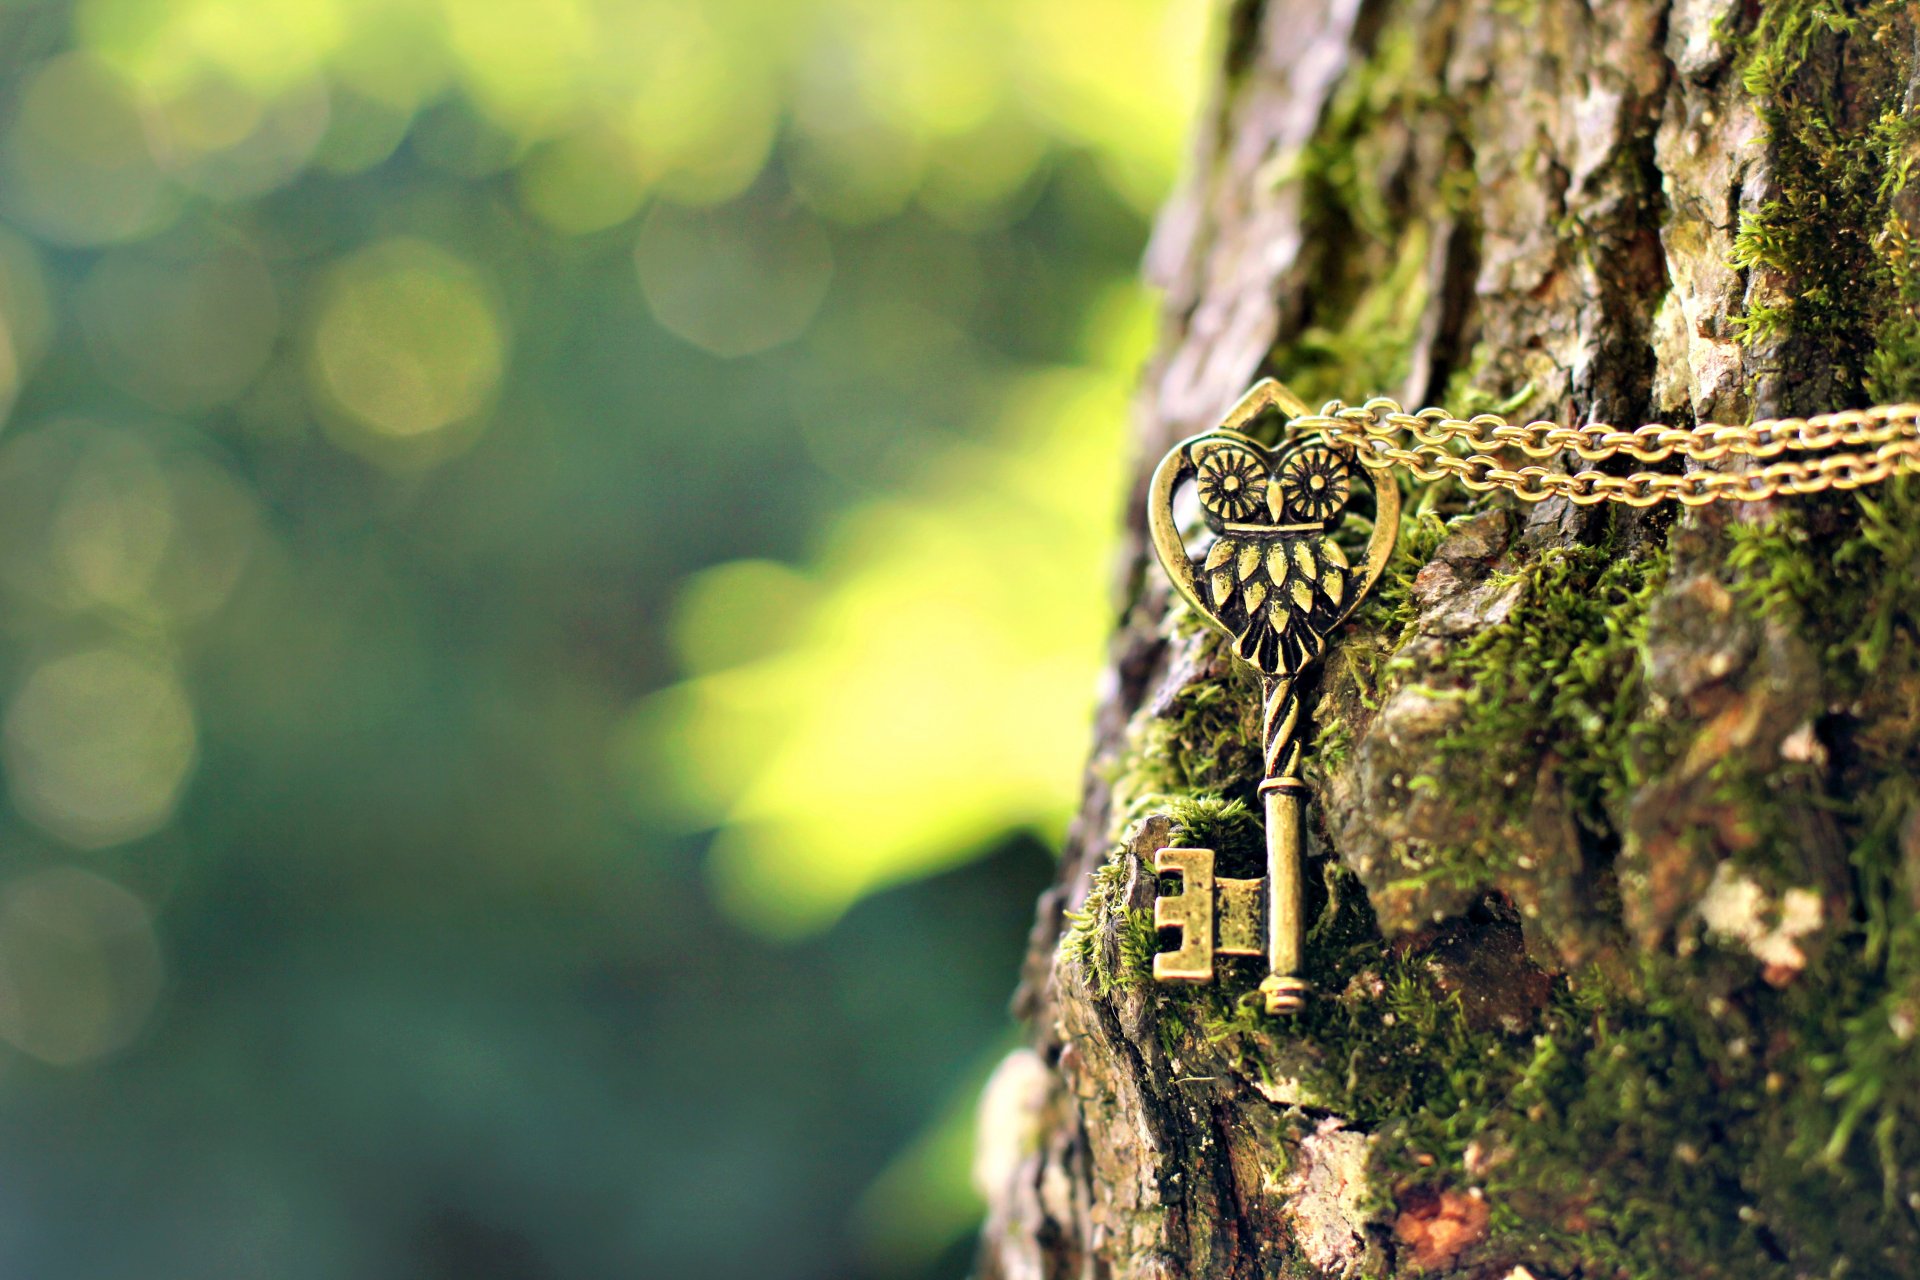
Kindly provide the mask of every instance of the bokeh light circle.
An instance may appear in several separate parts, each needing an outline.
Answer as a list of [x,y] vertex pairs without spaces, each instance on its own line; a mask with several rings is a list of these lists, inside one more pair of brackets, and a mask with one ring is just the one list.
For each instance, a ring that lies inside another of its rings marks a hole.
[[171,818],[195,763],[197,738],[192,706],[171,667],[148,655],[112,644],[63,654],[31,670],[6,710],[0,747],[10,793],[16,807],[33,822],[72,845],[92,850],[122,843],[155,832]]
[[646,192],[645,181],[637,166],[633,146],[615,130],[583,131],[557,139],[534,152],[516,171],[518,194],[523,205],[544,224],[565,235],[583,235],[618,225],[634,216]]
[[820,225],[802,209],[749,200],[714,209],[685,208],[665,203],[657,205],[642,223],[634,252],[642,292],[654,317],[669,331],[710,353],[728,358],[749,355],[789,342],[805,332],[823,302],[833,274],[831,243]]
[[26,874],[0,887],[0,1037],[20,1051],[55,1065],[70,1065],[97,1059],[127,1045],[141,1031],[154,1007],[162,984],[162,955],[148,907],[132,892],[106,878],[78,868],[54,867]]
[[490,402],[502,374],[507,344],[504,318],[480,275],[457,257],[423,240],[396,237],[359,252],[336,269],[313,335],[312,370],[320,388],[335,405],[363,427],[386,437],[408,438],[431,434],[480,412]]
[[147,107],[130,84],[103,64],[81,53],[54,58],[35,70],[20,95],[13,120],[0,144],[0,191],[9,207],[31,230],[56,243],[89,246],[127,240],[155,229],[175,202],[152,152]]
[[191,434],[167,435],[81,421],[67,420],[0,438],[0,585],[8,613],[17,621],[95,612],[162,628],[206,617],[227,602],[259,544],[263,532],[257,502],[231,474],[208,457]]

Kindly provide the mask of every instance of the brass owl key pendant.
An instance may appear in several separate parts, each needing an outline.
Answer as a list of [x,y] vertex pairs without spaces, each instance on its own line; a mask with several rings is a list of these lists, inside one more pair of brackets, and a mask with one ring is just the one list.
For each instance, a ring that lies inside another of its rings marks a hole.
[[[1263,694],[1263,799],[1266,833],[1265,940],[1270,972],[1259,987],[1270,1015],[1301,1010],[1309,986],[1302,976],[1304,784],[1298,775],[1302,756],[1298,681],[1322,655],[1330,636],[1377,581],[1393,549],[1399,525],[1400,492],[1392,476],[1369,480],[1376,508],[1362,566],[1353,567],[1332,534],[1347,508],[1356,467],[1351,452],[1294,423],[1311,417],[1307,406],[1279,382],[1269,379],[1254,386],[1218,427],[1177,444],[1157,467],[1149,493],[1148,523],[1156,552],[1175,588],[1193,609],[1232,639],[1235,654],[1260,674]],[[1260,881],[1216,879],[1210,850],[1167,848],[1156,854],[1156,872],[1181,874],[1183,888],[1156,901],[1156,926],[1181,930],[1181,947],[1154,956],[1154,975],[1159,980],[1209,981],[1213,976],[1215,954],[1259,954]],[[1174,515],[1175,491],[1188,482],[1196,492],[1207,537],[1191,553]],[[1282,444],[1270,450],[1241,430],[1270,408],[1290,419]]]

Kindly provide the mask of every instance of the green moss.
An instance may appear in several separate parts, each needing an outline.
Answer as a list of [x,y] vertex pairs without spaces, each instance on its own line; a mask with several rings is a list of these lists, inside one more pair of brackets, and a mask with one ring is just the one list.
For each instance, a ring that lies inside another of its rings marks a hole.
[[1796,503],[1765,522],[1733,525],[1728,532],[1734,594],[1758,616],[1777,619],[1813,641],[1825,668],[1844,696],[1857,692],[1884,667],[1897,637],[1911,640],[1916,617],[1920,617],[1920,487],[1911,476],[1899,476],[1872,491]]
[[1392,556],[1373,590],[1355,611],[1354,618],[1362,630],[1396,639],[1414,619],[1419,609],[1412,590],[1419,571],[1429,563],[1446,532],[1446,523],[1425,499],[1434,487],[1422,484],[1406,506]]
[[[1380,31],[1370,57],[1343,79],[1312,142],[1303,150],[1289,176],[1300,184],[1306,244],[1335,247],[1315,264],[1315,279],[1303,296],[1307,311],[1298,337],[1273,355],[1273,364],[1310,404],[1326,399],[1363,397],[1405,381],[1427,307],[1435,208],[1424,201],[1416,210],[1402,193],[1385,191],[1374,177],[1394,160],[1381,149],[1392,144],[1394,131],[1381,126],[1396,119],[1424,118],[1454,105],[1439,93],[1432,69],[1422,65],[1423,32],[1411,24],[1390,24]],[[1472,190],[1473,168],[1464,162],[1450,169],[1449,185],[1433,195],[1444,207],[1463,208]]]
[[1214,794],[1168,797],[1165,811],[1172,820],[1177,838],[1191,846],[1213,849],[1227,859],[1258,857],[1264,853],[1264,830],[1261,819],[1242,798],[1227,799]]
[[1302,395],[1319,398],[1366,396],[1405,380],[1412,350],[1429,300],[1428,267],[1430,227],[1418,220],[1401,228],[1395,240],[1381,248],[1389,263],[1386,275],[1353,296],[1341,310],[1338,328],[1319,323],[1307,325],[1296,340],[1286,361],[1288,375]]
[[1848,937],[1823,960],[1821,970],[1831,989],[1815,993],[1798,1015],[1822,1031],[1806,1052],[1807,1072],[1818,1091],[1798,1101],[1792,1153],[1830,1168],[1844,1168],[1849,1152],[1864,1145],[1875,1157],[1883,1201],[1911,1198],[1920,1184],[1909,1172],[1920,1152],[1920,1070],[1913,1041],[1920,1026],[1920,916],[1915,910],[1914,869],[1906,864],[1900,831],[1920,807],[1920,774],[1912,757],[1920,745],[1909,739],[1856,742],[1859,758],[1853,769],[1864,781],[1837,810],[1854,837],[1849,853],[1858,910]]
[[1335,695],[1321,700],[1309,729],[1312,735],[1307,752],[1310,770],[1322,776],[1345,765],[1355,738],[1357,715],[1378,710],[1380,685],[1392,655],[1419,612],[1411,591],[1419,570],[1427,564],[1445,531],[1445,524],[1431,509],[1415,501],[1403,509],[1402,523],[1393,554],[1379,581],[1355,610],[1350,640],[1328,654],[1324,684]]
[[[1234,668],[1220,677],[1192,681],[1178,692],[1164,714],[1148,722],[1135,735],[1118,767],[1109,774],[1119,828],[1147,813],[1165,810],[1179,798],[1222,794],[1236,787],[1247,789],[1257,782],[1262,767],[1259,752],[1259,692],[1252,678]],[[1207,644],[1218,644],[1218,639],[1210,634]]]
[[[1903,222],[1891,221],[1876,247],[1891,276],[1891,286],[1874,338],[1874,348],[1865,364],[1868,397],[1879,402],[1909,402],[1920,398],[1920,261],[1916,261],[1914,240]],[[1899,184],[1904,187],[1908,177],[1904,164],[1899,172]]]
[[[1059,962],[1101,997],[1144,984],[1152,978],[1152,956],[1159,947],[1151,911],[1127,906],[1124,899],[1127,868],[1118,854],[1092,874],[1092,888],[1080,911],[1067,913],[1068,925],[1058,945]],[[1116,941],[1110,952],[1107,939],[1111,936]]]
[[[1920,384],[1920,320],[1915,319],[1920,293],[1908,264],[1909,245],[1892,205],[1911,175],[1917,124],[1900,111],[1904,82],[1900,28],[1906,0],[1845,4],[1830,0],[1782,0],[1760,6],[1753,29],[1733,39],[1742,52],[1741,77],[1767,132],[1773,166],[1772,194],[1758,209],[1744,215],[1735,240],[1735,265],[1761,273],[1763,286],[1737,323],[1744,340],[1753,343],[1791,336],[1832,372],[1842,392],[1900,399]],[[1868,101],[1842,100],[1828,45],[1833,34],[1849,36],[1849,86],[1869,85]]]
[[1641,781],[1640,752],[1650,733],[1639,669],[1651,601],[1665,582],[1668,562],[1664,550],[1626,559],[1610,547],[1576,547],[1551,551],[1516,574],[1524,591],[1505,621],[1478,634],[1450,654],[1447,671],[1463,682],[1468,721],[1439,744],[1438,756],[1451,764],[1471,760],[1501,779],[1521,770],[1544,750],[1559,750],[1562,773],[1577,804],[1588,805],[1618,799]]
[[[1376,1211],[1390,1220],[1393,1199],[1420,1185],[1480,1186],[1493,1209],[1493,1235],[1480,1256],[1519,1258],[1548,1273],[1751,1278],[1813,1275],[1900,1276],[1920,1237],[1908,1207],[1917,1119],[1910,1095],[1889,1085],[1908,1074],[1909,1042],[1920,990],[1910,986],[1868,1000],[1858,971],[1833,972],[1788,993],[1746,990],[1725,998],[1704,992],[1690,965],[1650,958],[1629,988],[1587,974],[1559,981],[1536,1025],[1520,1033],[1478,1027],[1426,957],[1382,951],[1376,939],[1349,937],[1343,945],[1316,938],[1318,999],[1294,1022],[1276,1024],[1230,986],[1157,990],[1164,1049],[1188,1071],[1210,1074],[1226,1066],[1292,1096],[1377,1133]],[[1793,1042],[1768,1043],[1763,1028],[1785,1022],[1803,1029]]]
[[1752,1136],[1726,1133],[1758,1113],[1746,1070],[1729,1080],[1730,1054],[1717,1027],[1692,1020],[1687,1001],[1672,1002],[1653,990],[1645,1001],[1629,1000],[1592,982],[1565,988],[1509,1078],[1494,1072],[1498,1094],[1486,1100],[1481,1120],[1454,1127],[1442,1140],[1480,1144],[1490,1163],[1485,1181],[1487,1195],[1502,1210],[1495,1223],[1502,1245],[1523,1249],[1547,1265],[1634,1276],[1766,1276],[1786,1272],[1758,1222],[1733,1212],[1744,1171],[1756,1154]]
[[[1259,1075],[1265,1062],[1312,1063],[1302,1090],[1318,1104],[1377,1134],[1376,1211],[1391,1219],[1393,1199],[1420,1185],[1481,1187],[1493,1211],[1493,1234],[1480,1256],[1520,1258],[1546,1273],[1751,1278],[1823,1274],[1898,1276],[1920,1237],[1903,1201],[1890,1213],[1902,1162],[1912,1160],[1911,1115],[1864,1109],[1849,1123],[1850,1097],[1837,1096],[1830,1051],[1853,1052],[1857,1073],[1882,1080],[1903,1069],[1906,1042],[1877,1028],[1863,1041],[1855,1030],[1882,1011],[1875,1005],[1848,1017],[1826,1010],[1834,985],[1789,995],[1745,993],[1736,1001],[1706,998],[1673,961],[1649,962],[1630,990],[1589,975],[1559,982],[1536,1026],[1520,1034],[1475,1027],[1458,994],[1444,989],[1427,959],[1360,948],[1344,996],[1316,1000],[1280,1039],[1248,1006],[1215,993],[1161,997],[1200,1010],[1199,1031],[1244,1071]],[[1771,1020],[1776,1005],[1809,1026],[1805,1042],[1771,1047],[1756,1033]],[[1214,1070],[1190,1040],[1173,1046],[1194,1070]],[[1817,1150],[1796,1136],[1810,1131],[1829,1141]]]
[[[1857,1004],[1864,978],[1850,959],[1785,993],[1748,990],[1724,998],[1707,995],[1685,966],[1649,961],[1633,997],[1588,980],[1566,988],[1532,1039],[1528,1062],[1509,1079],[1504,1061],[1492,1074],[1488,1093],[1468,1106],[1484,1120],[1441,1136],[1480,1145],[1487,1196],[1506,1211],[1498,1220],[1506,1243],[1550,1265],[1647,1276],[1906,1275],[1920,1232],[1905,1202],[1912,1189],[1900,1166],[1914,1154],[1912,1112],[1870,1114],[1837,1086],[1833,1055],[1869,1053],[1865,1074],[1883,1083],[1901,1074],[1904,1046],[1876,1028],[1862,1045],[1861,1027],[1883,1010]],[[1792,1040],[1766,1037],[1765,1027],[1796,1026]]]
[[1518,595],[1504,620],[1447,649],[1440,667],[1424,673],[1426,695],[1457,703],[1457,722],[1431,749],[1437,772],[1408,779],[1408,788],[1458,798],[1492,820],[1472,824],[1471,837],[1456,845],[1429,846],[1409,855],[1408,884],[1439,883],[1468,888],[1489,883],[1512,864],[1520,844],[1502,831],[1505,824],[1522,820],[1534,794],[1534,780],[1542,758],[1549,758],[1578,818],[1597,834],[1611,830],[1606,811],[1622,802],[1671,752],[1659,718],[1648,712],[1641,672],[1649,605],[1666,579],[1667,555],[1663,550],[1625,559],[1609,547],[1556,548],[1504,576]]

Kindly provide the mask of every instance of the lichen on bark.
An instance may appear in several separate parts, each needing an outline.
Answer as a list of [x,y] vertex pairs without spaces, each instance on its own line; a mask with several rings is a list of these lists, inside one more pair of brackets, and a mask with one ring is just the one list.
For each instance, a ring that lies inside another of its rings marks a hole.
[[[1085,800],[1038,921],[1020,998],[1038,1092],[1018,1160],[1002,1160],[980,1258],[983,1277],[1910,1275],[1920,1230],[1920,485],[1901,480],[1868,492],[1675,513],[1537,505],[1410,485],[1399,552],[1325,661],[1313,695],[1309,971],[1318,995],[1300,1019],[1276,1023],[1247,1003],[1259,965],[1226,960],[1216,985],[1171,989],[1150,981],[1152,851],[1174,838],[1218,847],[1231,875],[1257,871],[1257,690],[1151,568],[1137,515],[1128,528],[1126,592]],[[1231,9],[1223,75],[1190,183],[1165,216],[1149,266],[1166,291],[1166,334],[1142,395],[1141,464],[1212,420],[1256,376],[1273,372],[1311,399],[1376,395],[1579,422],[1737,420],[1920,395],[1920,290],[1911,256],[1920,225],[1920,79],[1912,5],[1894,0],[1530,0],[1244,0]]]

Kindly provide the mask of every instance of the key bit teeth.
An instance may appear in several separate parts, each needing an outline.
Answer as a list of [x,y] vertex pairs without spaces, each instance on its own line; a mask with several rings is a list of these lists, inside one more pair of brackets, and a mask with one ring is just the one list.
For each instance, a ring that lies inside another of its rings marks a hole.
[[1270,1015],[1289,1015],[1299,1013],[1304,1009],[1311,985],[1303,979],[1289,975],[1272,974],[1261,983],[1259,990],[1265,996],[1266,1012]]

